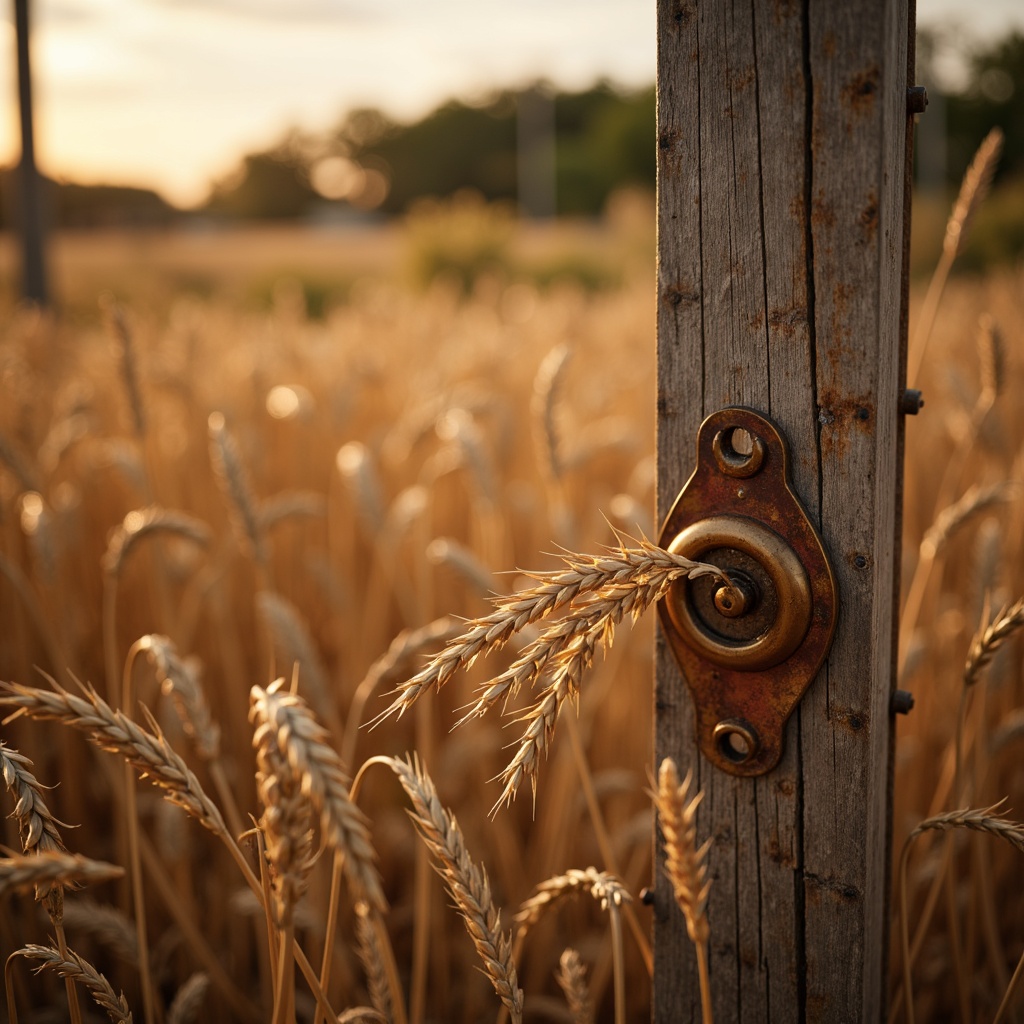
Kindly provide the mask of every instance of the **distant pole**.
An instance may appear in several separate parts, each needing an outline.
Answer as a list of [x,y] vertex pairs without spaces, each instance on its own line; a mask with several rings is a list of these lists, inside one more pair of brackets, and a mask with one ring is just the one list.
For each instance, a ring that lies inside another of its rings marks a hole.
[[520,91],[517,98],[517,173],[520,216],[532,219],[548,219],[556,215],[555,118],[555,100],[551,89],[542,82]]
[[29,43],[29,0],[15,0],[19,107],[21,130],[21,157],[18,176],[20,194],[18,205],[23,248],[23,293],[25,298],[42,306],[47,306],[49,301],[45,270],[43,210],[41,184],[35,160]]

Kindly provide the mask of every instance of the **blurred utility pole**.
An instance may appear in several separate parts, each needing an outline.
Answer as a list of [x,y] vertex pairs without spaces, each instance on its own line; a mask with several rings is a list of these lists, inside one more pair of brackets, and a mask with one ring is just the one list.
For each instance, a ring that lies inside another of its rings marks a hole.
[[546,219],[554,216],[556,212],[555,151],[555,101],[552,88],[541,83],[517,93],[517,177],[519,210],[522,217],[534,219]]
[[45,247],[42,187],[35,160],[29,43],[29,0],[15,0],[19,107],[21,130],[21,158],[18,170],[18,196],[16,205],[23,246],[23,266],[22,289],[25,298],[43,306],[49,303],[44,254]]

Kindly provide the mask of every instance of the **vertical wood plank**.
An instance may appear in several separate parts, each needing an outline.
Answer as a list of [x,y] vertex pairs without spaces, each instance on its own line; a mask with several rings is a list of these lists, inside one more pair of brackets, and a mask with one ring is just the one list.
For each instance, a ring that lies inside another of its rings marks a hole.
[[[784,759],[772,773],[754,780],[725,775],[701,759],[694,739],[691,697],[668,647],[658,636],[656,692],[656,757],[673,756],[705,792],[698,831],[715,839],[710,858],[711,978],[716,1019],[731,1021],[876,1020],[882,1016],[892,669],[893,588],[896,570],[898,416],[908,13],[906,0],[859,0],[855,3],[659,0],[658,515],[664,517],[693,467],[696,428],[705,416],[726,405],[747,404],[775,418],[791,445],[794,487],[825,540],[840,586],[840,621],[830,658],[788,726]],[[659,864],[655,925],[655,1021],[700,1020],[695,959]]]

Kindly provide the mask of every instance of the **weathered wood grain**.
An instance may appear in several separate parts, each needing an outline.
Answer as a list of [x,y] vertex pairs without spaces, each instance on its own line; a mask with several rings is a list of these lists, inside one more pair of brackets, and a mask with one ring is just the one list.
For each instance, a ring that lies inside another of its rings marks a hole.
[[[791,444],[794,487],[824,538],[839,584],[841,611],[833,652],[787,728],[786,751],[778,768],[760,779],[738,779],[716,770],[698,756],[690,697],[666,643],[658,636],[655,752],[693,769],[705,796],[699,818],[700,835],[711,835],[710,957],[714,1010],[718,1021],[878,1020],[882,1015],[890,765],[893,602],[898,522],[896,479],[899,453],[900,333],[908,18],[907,0],[702,3],[659,0],[658,513],[663,518],[693,467],[696,428],[706,415],[729,404],[747,404],[775,418]],[[700,1020],[695,957],[667,886],[659,877],[655,918],[655,1021]]]

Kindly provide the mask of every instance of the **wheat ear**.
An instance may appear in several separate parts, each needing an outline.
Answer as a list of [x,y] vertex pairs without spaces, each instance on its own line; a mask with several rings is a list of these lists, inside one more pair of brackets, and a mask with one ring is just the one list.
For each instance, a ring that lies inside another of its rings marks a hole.
[[556,412],[559,394],[573,349],[563,343],[550,350],[539,365],[534,381],[531,411],[534,428],[537,461],[550,481],[560,481],[564,469],[560,438],[556,421]]
[[109,321],[119,343],[121,358],[121,372],[132,415],[134,433],[139,440],[143,439],[146,432],[146,421],[139,383],[139,376],[132,333],[122,307],[112,300],[106,303]]
[[240,543],[251,554],[258,566],[265,567],[267,556],[263,525],[249,477],[234,438],[228,430],[222,412],[213,412],[208,419],[211,460],[217,481],[228,500],[229,516]]
[[[919,823],[904,842],[899,862],[900,924],[900,936],[902,947],[903,977],[903,992],[906,1009],[907,1024],[914,1024],[915,1018],[913,998],[907,891],[907,868],[913,840],[927,831],[937,831],[946,832],[958,829],[964,829],[991,834],[1006,841],[1024,854],[1024,825],[1001,816],[999,812],[1003,809],[1004,800],[981,809],[964,808],[935,815]],[[1010,983],[1011,987],[1017,983],[1018,971]]]
[[635,623],[644,611],[663,597],[676,580],[707,575],[724,576],[718,568],[700,563],[682,565],[650,557],[633,566],[634,574],[618,576],[573,604],[568,615],[547,628],[538,639],[528,646],[509,670],[480,688],[477,703],[462,720],[482,714],[486,708],[526,682],[533,683],[547,672],[548,680],[534,704],[515,719],[526,724],[514,758],[502,773],[504,787],[491,812],[513,801],[524,778],[529,778],[535,795],[537,774],[542,756],[550,747],[558,717],[565,703],[578,695],[582,676],[592,663],[598,646],[610,647],[616,625],[628,614]]
[[82,957],[70,950],[65,954],[50,947],[30,944],[14,952],[13,956],[20,956],[38,963],[37,971],[51,969],[64,978],[71,979],[85,987],[97,1005],[105,1011],[113,1024],[132,1024],[132,1015],[123,994],[116,994],[107,979]]
[[[17,800],[12,816],[18,823],[23,853],[67,852],[57,827],[71,827],[55,818],[43,800],[40,784],[28,767],[32,762],[26,757],[0,741],[0,766],[7,789]],[[54,928],[61,955],[67,954],[64,924],[64,888],[60,884],[52,886],[38,886],[35,893],[36,899],[43,901]],[[66,987],[72,1024],[81,1024],[81,1013],[74,984],[69,980]]]
[[390,1024],[394,1015],[384,955],[380,947],[378,931],[374,926],[372,909],[363,901],[358,901],[354,907],[357,944],[357,953],[365,971],[370,999],[373,1008]]
[[197,1018],[204,1001],[210,985],[209,975],[202,971],[197,971],[192,974],[178,990],[168,1010],[167,1019],[167,1024],[189,1024]]
[[972,224],[978,210],[988,194],[994,174],[1003,146],[1004,137],[1001,129],[995,126],[985,137],[975,154],[964,176],[959,193],[946,227],[942,251],[952,260],[963,251]]
[[987,195],[1002,150],[1003,134],[999,128],[993,128],[982,142],[964,177],[959,194],[947,223],[942,253],[931,280],[918,317],[918,323],[909,347],[907,377],[908,382],[913,383],[918,379],[934,326],[939,305],[953,264],[965,245],[973,218]]
[[665,873],[672,885],[676,901],[684,915],[688,935],[696,950],[702,1002],[702,1014],[705,1024],[711,1024],[712,1018],[707,957],[709,930],[707,903],[711,884],[707,876],[707,855],[712,843],[710,838],[698,848],[696,836],[696,813],[703,796],[701,792],[690,798],[692,772],[680,783],[677,766],[671,758],[664,758],[659,769],[657,789],[654,796],[666,859]]
[[349,797],[349,781],[338,756],[328,742],[328,732],[316,720],[300,696],[282,690],[283,680],[278,680],[266,689],[253,687],[251,693],[252,719],[257,729],[266,727],[268,744],[273,738],[281,755],[299,779],[302,793],[309,798],[321,818],[321,827],[329,847],[346,855],[345,869],[356,897],[364,900],[381,913],[387,906],[375,861],[366,818]]
[[[460,669],[470,666],[477,658],[502,648],[515,633],[565,607],[588,602],[591,596],[618,587],[628,591],[659,582],[666,587],[676,579],[706,575],[722,576],[721,570],[713,566],[692,561],[664,550],[642,538],[637,548],[613,547],[598,557],[570,552],[561,555],[566,569],[543,573],[528,573],[537,585],[512,595],[495,598],[496,610],[486,616],[469,621],[463,634],[451,641],[424,669],[396,688],[392,702],[374,721],[379,722],[393,715],[402,716],[431,686],[439,690]],[[483,689],[478,706],[466,717],[472,717],[501,700],[514,681],[510,680],[499,689]]]
[[563,874],[554,876],[538,884],[532,895],[524,901],[515,917],[521,935],[538,922],[541,916],[566,899],[587,892],[606,911],[612,903],[618,907],[633,900],[621,879],[609,872],[602,872],[593,867],[583,869],[570,869]]
[[471,859],[455,816],[441,805],[432,780],[422,768],[417,757],[413,755],[406,761],[393,758],[387,759],[412,803],[411,818],[418,832],[433,856],[435,869],[444,882],[462,917],[468,932],[496,992],[509,1013],[512,1024],[522,1024],[522,996],[512,958],[510,938],[500,931],[500,914],[494,906],[486,872]]
[[0,858],[0,897],[10,891],[31,886],[71,885],[77,882],[92,884],[119,878],[124,875],[124,868],[108,863],[92,860],[77,854],[51,852],[26,855],[16,855]]
[[986,622],[973,637],[965,665],[963,675],[964,687],[970,687],[975,683],[1001,646],[1009,640],[1024,624],[1024,597],[1013,604],[1006,606],[991,619]]
[[566,998],[573,1024],[594,1024],[594,1011],[592,998],[589,989],[585,967],[579,954],[575,949],[567,948],[561,955],[556,979]]
[[50,679],[53,690],[33,688],[10,682],[0,682],[0,705],[23,710],[29,717],[39,720],[54,720],[86,734],[90,741],[109,752],[118,753],[161,790],[167,799],[181,807],[216,834],[226,834],[227,830],[220,812],[203,790],[194,774],[170,745],[151,716],[146,711],[153,733],[143,729],[119,710],[112,709],[91,686],[83,686],[83,696],[72,695]]
[[54,851],[67,852],[58,827],[72,827],[58,820],[50,811],[42,795],[40,784],[29,768],[33,761],[0,741],[0,767],[5,785],[17,802],[11,816],[17,820],[22,847],[25,853]]

